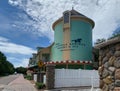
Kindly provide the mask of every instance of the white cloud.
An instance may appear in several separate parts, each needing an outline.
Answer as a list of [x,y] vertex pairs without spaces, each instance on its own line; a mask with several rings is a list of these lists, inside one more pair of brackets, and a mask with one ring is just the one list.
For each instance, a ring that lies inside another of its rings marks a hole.
[[9,42],[8,39],[1,37],[0,38],[0,51],[5,52],[3,53],[8,53],[19,54],[26,55],[30,55],[35,52],[37,52],[31,48],[21,45],[20,45],[13,43]]
[[33,53],[37,52],[35,51],[37,50],[33,50],[33,49],[26,46],[20,45],[13,43],[11,43],[9,39],[2,37],[0,37],[0,51],[1,51],[6,54],[7,58],[7,60],[11,62],[15,67],[21,67],[19,66],[27,67],[28,65],[29,60],[28,57],[30,57],[32,54]]
[[20,67],[20,66],[24,67],[28,67],[29,59],[21,59],[21,62],[19,62],[14,66],[16,67]]
[[9,3],[12,5],[18,6],[22,9],[30,16],[35,20],[31,23],[30,24],[38,31],[33,31],[41,34],[40,35],[40,36],[44,36],[48,37],[52,42],[53,40],[53,34],[54,34],[51,27],[53,22],[61,16],[62,16],[62,12],[66,10],[71,10],[72,6],[78,11],[89,17],[95,21],[95,27],[93,31],[93,38],[94,42],[97,38],[108,38],[117,27],[120,27],[118,26],[120,23],[120,11],[119,13],[120,5],[120,0],[25,0],[27,1],[21,0],[9,0]]
[[0,42],[6,42],[10,40],[3,37],[0,37]]
[[12,63],[13,63],[15,67],[20,67],[20,66],[24,67],[28,67],[29,59],[25,58],[17,59],[19,58],[13,57],[8,57],[8,60]]

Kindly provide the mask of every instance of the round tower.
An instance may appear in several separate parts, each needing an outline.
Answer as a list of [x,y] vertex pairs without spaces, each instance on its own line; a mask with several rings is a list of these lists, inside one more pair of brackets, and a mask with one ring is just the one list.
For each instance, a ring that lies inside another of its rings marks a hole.
[[92,61],[92,30],[94,26],[94,24],[93,20],[92,20],[78,12],[73,9],[70,11],[66,11],[64,12],[62,17],[53,23],[54,37],[54,44],[52,48],[52,52],[51,59],[53,61],[64,61],[68,60],[77,61]]

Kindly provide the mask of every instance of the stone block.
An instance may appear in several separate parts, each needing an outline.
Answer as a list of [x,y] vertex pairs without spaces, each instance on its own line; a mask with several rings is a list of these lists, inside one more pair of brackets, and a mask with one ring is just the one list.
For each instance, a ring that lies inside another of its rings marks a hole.
[[105,55],[109,58],[112,56],[111,52],[109,52]]
[[120,81],[120,68],[118,69],[116,69],[115,74],[115,79],[119,79]]
[[109,89],[108,85],[105,84],[102,89],[102,91],[109,91]]
[[103,79],[104,83],[109,84],[113,83],[112,82],[112,77],[111,76],[107,76],[107,77]]
[[114,56],[119,57],[120,57],[120,51],[116,51],[114,54]]
[[115,87],[113,91],[120,91],[120,87]]
[[114,83],[112,83],[108,85],[109,87],[109,91],[113,91],[115,86]]
[[115,70],[115,67],[109,67],[108,69],[112,72],[116,71]]
[[109,67],[109,63],[107,62],[105,62],[104,67],[107,68]]
[[100,60],[98,61],[102,61],[102,57],[100,55],[98,59]]
[[102,80],[100,80],[100,88],[102,89],[104,85],[104,81]]
[[113,46],[115,45],[111,46],[109,50],[113,53],[115,53],[115,46]]
[[102,75],[104,68],[103,64],[102,67],[101,65],[98,69],[100,75]]
[[107,77],[109,75],[109,71],[106,69],[104,69],[102,75],[103,78]]
[[112,56],[109,60],[108,62],[110,66],[113,66],[114,64],[114,60],[115,62],[116,58],[115,56]]
[[117,44],[115,47],[116,51],[120,51],[120,44]]
[[104,57],[102,62],[103,64],[109,60],[108,57]]
[[102,61],[99,61],[99,66],[103,65],[102,64]]
[[119,57],[117,58],[116,58],[115,62],[114,60],[114,65],[116,68],[120,68],[120,57]]
[[115,80],[115,85],[116,87],[120,87],[120,80]]

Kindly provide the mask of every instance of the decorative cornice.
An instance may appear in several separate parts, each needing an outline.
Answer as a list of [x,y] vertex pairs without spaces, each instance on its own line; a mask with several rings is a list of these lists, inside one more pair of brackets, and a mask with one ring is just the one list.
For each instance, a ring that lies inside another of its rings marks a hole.
[[55,61],[57,62],[52,61],[48,62],[44,62],[44,64],[92,64],[92,61],[86,61],[74,60],[68,61],[70,60],[65,60],[67,61]]
[[[71,16],[70,19],[73,20],[80,20],[90,23],[92,26],[93,29],[95,25],[94,21],[86,17],[79,16],[75,15],[77,16]],[[58,23],[63,22],[63,17],[60,18],[54,22],[52,26],[53,30],[54,30],[55,27]]]

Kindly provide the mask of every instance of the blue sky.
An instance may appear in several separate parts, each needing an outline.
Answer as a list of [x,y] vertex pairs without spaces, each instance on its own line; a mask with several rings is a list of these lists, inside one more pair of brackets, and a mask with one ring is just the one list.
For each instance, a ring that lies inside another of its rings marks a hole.
[[62,16],[62,13],[66,10],[71,10],[74,5],[74,9],[87,16],[95,21],[95,27],[93,30],[93,43],[96,39],[101,38],[107,38],[111,36],[112,32],[120,27],[120,0],[0,0],[0,51],[2,51],[7,57],[9,61],[13,63],[15,67],[20,66],[27,66],[29,58],[32,57],[32,53],[36,53],[36,47],[40,46],[44,46],[45,47],[51,44],[54,40],[54,33],[52,29],[52,25],[55,20]]

